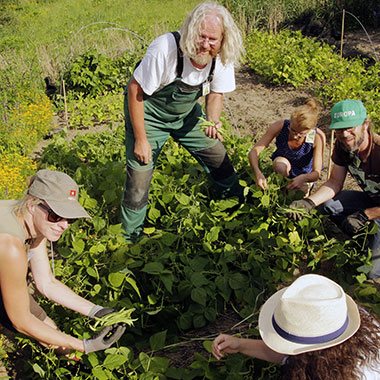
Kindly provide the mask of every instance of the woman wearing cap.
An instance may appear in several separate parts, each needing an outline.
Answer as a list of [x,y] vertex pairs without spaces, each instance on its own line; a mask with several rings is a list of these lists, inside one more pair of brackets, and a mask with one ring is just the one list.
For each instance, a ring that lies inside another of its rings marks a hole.
[[319,179],[323,166],[323,152],[326,139],[325,134],[316,126],[319,113],[319,104],[313,99],[308,99],[306,104],[298,107],[292,112],[290,120],[279,120],[271,125],[249,153],[249,160],[252,168],[255,174],[256,184],[264,190],[267,188],[267,182],[265,177],[259,167],[259,155],[270,144],[273,139],[276,139],[276,150],[271,157],[273,161],[273,165],[275,172],[293,180],[287,185],[287,189],[298,189],[308,194],[314,182]]
[[259,320],[259,329],[262,340],[244,339],[222,334],[215,339],[212,346],[213,354],[217,359],[221,359],[224,352],[230,354],[239,352],[260,359],[276,363],[282,363],[283,379],[302,380],[308,379],[339,380],[358,379],[369,380],[380,379],[380,326],[377,320],[355,304],[351,297],[347,295],[339,285],[327,278],[319,275],[310,274],[299,277],[292,285],[277,292],[267,300],[260,311]]
[[60,172],[48,170],[39,170],[35,176],[31,177],[26,196],[20,200],[0,200],[0,325],[10,330],[17,331],[36,339],[44,345],[56,347],[58,352],[65,354],[72,350],[87,352],[103,350],[111,346],[123,334],[125,327],[121,325],[106,327],[98,335],[88,339],[81,340],[63,333],[58,330],[55,324],[30,295],[26,277],[29,266],[37,289],[42,295],[57,303],[89,317],[101,317],[114,311],[110,308],[103,308],[79,296],[54,277],[51,270],[47,252],[47,240],[55,242],[76,218],[90,217],[78,202],[78,185],[67,175]]

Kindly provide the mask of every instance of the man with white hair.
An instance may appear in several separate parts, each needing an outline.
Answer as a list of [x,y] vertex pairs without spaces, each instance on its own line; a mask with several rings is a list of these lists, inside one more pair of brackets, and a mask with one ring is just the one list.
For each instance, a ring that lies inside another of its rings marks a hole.
[[[222,111],[223,93],[233,91],[235,87],[234,64],[239,61],[243,48],[241,35],[229,12],[222,6],[213,2],[202,2],[194,9],[185,21],[180,32],[167,33],[154,40],[148,48],[146,54],[134,72],[125,92],[126,145],[127,173],[121,208],[121,220],[127,241],[135,241],[141,232],[147,210],[148,194],[154,168],[161,150],[169,136],[186,148],[202,166],[221,198],[238,196],[241,203],[244,199],[242,188],[221,140],[218,130],[222,125],[220,117]],[[204,131],[199,128],[202,121],[198,118],[205,118],[215,124]],[[200,96],[205,96],[205,115],[198,101]]]

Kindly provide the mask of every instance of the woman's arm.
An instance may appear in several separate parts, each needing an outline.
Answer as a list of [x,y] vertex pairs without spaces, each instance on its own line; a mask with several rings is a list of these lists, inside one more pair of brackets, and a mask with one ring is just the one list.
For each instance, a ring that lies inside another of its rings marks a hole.
[[212,350],[213,354],[218,360],[222,358],[224,353],[230,354],[237,353],[241,353],[252,357],[271,362],[277,363],[281,363],[285,355],[276,352],[271,349],[261,340],[239,338],[224,334],[220,334],[214,341],[212,345]]
[[259,156],[262,151],[269,145],[274,138],[278,136],[284,124],[284,120],[279,120],[271,125],[266,132],[259,140],[250,151],[248,156],[250,164],[255,174],[256,180],[256,184],[265,190],[267,186],[267,183],[265,177],[262,173],[259,168]]
[[16,330],[37,340],[48,345],[72,349],[84,352],[83,341],[65,334],[48,325],[31,314],[30,307],[29,293],[26,278],[28,264],[23,243],[16,237],[7,234],[3,234],[0,238],[0,287],[5,309],[9,318]]
[[70,309],[87,316],[94,305],[93,303],[81,297],[75,293],[69,288],[53,276],[47,253],[46,243],[46,239],[43,239],[38,245],[37,247],[33,247],[30,251],[33,255],[30,261],[30,267],[37,290],[43,295],[53,301]]

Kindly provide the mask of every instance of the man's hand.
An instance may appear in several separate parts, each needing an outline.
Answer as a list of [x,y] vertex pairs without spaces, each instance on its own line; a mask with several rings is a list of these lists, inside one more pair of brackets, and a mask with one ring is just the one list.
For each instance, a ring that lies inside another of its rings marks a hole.
[[[316,207],[315,203],[310,199],[308,198],[304,198],[304,199],[292,202],[289,207],[292,209],[304,209],[308,212],[309,212],[314,208]],[[302,217],[301,213],[294,210],[294,212],[290,212],[288,213],[288,217],[293,219],[294,220],[302,220],[303,217]]]
[[115,325],[108,326],[103,329],[97,334],[92,337],[93,338],[83,340],[84,352],[87,354],[91,352],[99,351],[104,350],[108,348],[120,338],[123,334],[126,328],[124,324],[117,324]]
[[343,221],[341,226],[344,231],[348,234],[350,235],[354,235],[360,231],[367,223],[369,220],[368,216],[365,214],[364,210],[360,210],[346,217]]
[[141,162],[145,164],[148,164],[152,159],[152,151],[151,146],[148,140],[144,139],[145,140],[137,140],[135,141],[134,152],[135,157]]
[[219,120],[217,123],[216,121],[214,126],[208,126],[205,130],[205,134],[210,138],[216,139],[216,137],[219,141],[223,141],[223,137],[222,136],[218,131],[218,129],[222,128],[222,124]]

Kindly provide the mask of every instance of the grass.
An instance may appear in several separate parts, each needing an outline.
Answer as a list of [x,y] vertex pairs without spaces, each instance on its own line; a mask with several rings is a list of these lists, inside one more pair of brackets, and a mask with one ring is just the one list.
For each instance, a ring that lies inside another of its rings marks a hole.
[[[1,16],[7,20],[0,28],[0,70],[6,69],[8,62],[12,62],[13,71],[21,77],[24,71],[25,62],[30,62],[29,70],[34,72],[32,87],[43,87],[43,78],[48,75],[55,78],[74,53],[75,57],[90,48],[105,52],[122,51],[131,47],[130,39],[136,39],[128,30],[137,34],[149,42],[155,37],[165,32],[178,29],[189,11],[194,8],[198,1],[188,0],[181,2],[177,0],[129,0],[125,1],[117,0],[83,0],[79,2],[74,0],[43,1],[31,0],[21,0],[16,4],[9,4],[0,9]],[[90,26],[77,35],[76,34],[80,29],[88,25],[101,22],[106,22],[114,24],[95,24]],[[15,52],[21,55],[19,60],[14,59]],[[109,29],[115,26],[122,30]]]
[[[339,0],[232,0],[222,0],[223,4],[228,7],[239,21],[240,27],[248,33],[256,29],[263,29],[267,31],[276,32],[285,27],[289,26],[297,20],[303,20],[304,24],[312,19],[322,21],[322,23],[334,28],[339,32],[340,28],[342,10],[344,9],[354,14],[363,23],[368,27],[378,27],[380,23],[380,5],[378,0],[368,0],[364,1],[350,0],[343,1]],[[359,24],[353,19],[349,17],[346,21],[346,30],[351,29],[359,29]]]
[[[83,0],[79,2],[75,0],[9,0],[0,3],[0,129],[3,133],[0,139],[0,153],[3,158],[22,154],[27,155],[33,148],[36,143],[34,136],[42,138],[44,134],[40,129],[46,125],[50,128],[52,115],[47,115],[45,103],[48,99],[43,96],[45,87],[44,78],[49,76],[58,84],[64,71],[72,60],[90,49],[95,50],[113,57],[117,56],[141,46],[142,39],[148,42],[162,33],[179,28],[187,14],[199,2],[194,0],[179,1],[175,0]],[[13,160],[17,167],[8,163],[0,171],[0,198],[13,198],[22,193],[25,177],[31,173],[23,167],[24,163]],[[43,99],[43,107],[32,108],[41,104],[40,99]],[[26,96],[32,92],[35,96]]]

